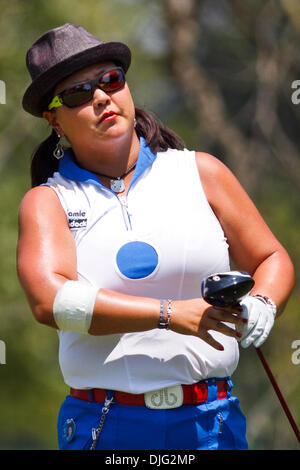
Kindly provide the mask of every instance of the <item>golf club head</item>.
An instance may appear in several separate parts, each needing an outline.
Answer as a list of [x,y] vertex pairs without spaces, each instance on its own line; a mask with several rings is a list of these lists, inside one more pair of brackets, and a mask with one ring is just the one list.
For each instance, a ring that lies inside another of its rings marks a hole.
[[247,272],[241,271],[233,271],[229,272],[220,273],[209,276],[202,281],[201,290],[203,299],[210,304],[217,307],[224,307],[237,304],[241,298],[250,292],[254,284],[254,280]]

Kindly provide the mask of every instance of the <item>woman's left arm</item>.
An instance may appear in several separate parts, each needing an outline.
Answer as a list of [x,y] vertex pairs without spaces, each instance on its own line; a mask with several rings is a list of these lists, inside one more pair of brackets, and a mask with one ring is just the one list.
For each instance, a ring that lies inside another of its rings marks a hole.
[[271,231],[255,206],[232,172],[219,160],[211,155],[197,151],[196,160],[202,184],[208,200],[223,229],[229,245],[230,255],[237,269],[246,271],[253,276],[255,283],[251,295],[259,294],[271,298],[277,306],[277,316],[282,312],[294,286],[295,280],[294,268],[289,255]]

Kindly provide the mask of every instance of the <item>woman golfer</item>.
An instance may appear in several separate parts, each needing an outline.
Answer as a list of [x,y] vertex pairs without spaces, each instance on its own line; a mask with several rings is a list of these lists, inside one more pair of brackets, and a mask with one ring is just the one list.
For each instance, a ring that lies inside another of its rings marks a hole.
[[[239,355],[238,339],[244,347],[261,345],[270,332],[276,315],[281,312],[294,284],[294,272],[289,256],[273,235],[234,176],[220,161],[209,154],[187,150],[179,137],[155,120],[149,113],[135,107],[125,77],[131,58],[130,50],[122,43],[101,41],[79,26],[66,24],[43,34],[30,48],[27,54],[27,65],[33,80],[23,98],[23,108],[34,116],[46,118],[53,132],[38,148],[33,158],[31,170],[33,188],[26,194],[21,204],[19,218],[18,269],[20,280],[37,321],[57,329],[59,334],[59,362],[65,382],[70,389],[58,416],[58,440],[60,449],[247,449],[245,419],[239,407],[238,399],[231,395],[232,383],[230,378],[237,366]],[[238,269],[249,272],[255,278],[255,289],[243,301],[243,308],[213,308],[201,298],[201,281],[210,274],[230,270],[229,255]],[[69,149],[62,145],[61,137],[68,139]]]

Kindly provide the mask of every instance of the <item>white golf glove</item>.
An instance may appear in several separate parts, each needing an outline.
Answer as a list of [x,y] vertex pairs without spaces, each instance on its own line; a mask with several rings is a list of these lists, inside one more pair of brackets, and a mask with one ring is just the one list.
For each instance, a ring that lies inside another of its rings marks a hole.
[[251,296],[247,296],[239,303],[243,308],[242,318],[247,318],[248,322],[244,326],[235,328],[243,335],[240,341],[242,347],[245,348],[249,347],[252,343],[256,347],[260,347],[264,342],[268,336],[274,324],[276,312],[276,306],[275,308],[262,300],[258,297]]

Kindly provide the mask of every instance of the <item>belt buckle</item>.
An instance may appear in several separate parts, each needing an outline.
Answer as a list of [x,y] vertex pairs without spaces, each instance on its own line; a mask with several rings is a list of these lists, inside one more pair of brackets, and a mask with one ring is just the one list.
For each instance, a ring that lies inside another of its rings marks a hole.
[[177,385],[153,391],[147,392],[144,395],[145,403],[147,408],[154,409],[170,409],[180,407],[183,403],[183,390],[181,385]]

